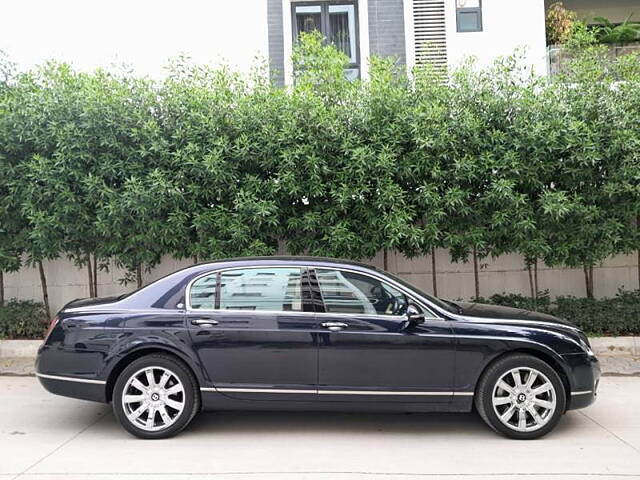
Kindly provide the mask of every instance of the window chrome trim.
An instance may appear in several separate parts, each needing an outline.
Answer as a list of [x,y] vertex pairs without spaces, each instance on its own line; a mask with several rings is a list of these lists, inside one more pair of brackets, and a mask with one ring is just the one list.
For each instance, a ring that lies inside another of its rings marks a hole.
[[83,383],[92,384],[105,385],[107,381],[80,378],[74,377],[61,376],[55,375],[43,374],[36,372],[35,374],[37,377],[54,380],[68,381],[71,382]]
[[278,264],[280,265],[240,266],[236,267],[220,268],[208,271],[197,276],[190,280],[185,289],[185,310],[188,312],[218,312],[233,313],[256,314],[281,314],[314,315],[322,313],[326,314],[351,316],[358,317],[382,317],[386,319],[393,318],[400,320],[406,320],[406,316],[398,315],[370,314],[353,314],[345,313],[293,311],[242,310],[200,309],[191,309],[191,289],[194,283],[201,278],[207,276],[228,271],[238,270],[272,268],[299,268],[302,272],[305,268],[309,270],[324,269],[322,268],[350,272],[367,276],[373,278],[389,285],[400,291],[407,296],[409,301],[417,304],[423,309],[431,313],[433,317],[425,318],[425,321],[443,321],[442,317],[438,316],[430,304],[416,298],[416,293],[386,277],[380,277],[374,274],[360,270],[347,268],[339,266],[331,267],[305,264],[301,265],[291,264]]

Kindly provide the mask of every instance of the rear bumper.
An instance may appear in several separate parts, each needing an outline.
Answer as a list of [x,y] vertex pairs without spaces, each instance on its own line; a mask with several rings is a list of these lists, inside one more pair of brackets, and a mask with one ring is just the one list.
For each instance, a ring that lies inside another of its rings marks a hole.
[[584,408],[590,405],[596,400],[601,371],[599,362],[595,356],[591,356],[586,354],[576,354],[566,355],[563,357],[570,369],[570,377],[571,395],[567,406],[567,410]]
[[[36,375],[41,384],[47,391],[59,395],[79,399],[106,403],[106,381],[97,378],[94,372],[72,370],[70,359],[73,355],[76,359],[79,354],[43,345],[39,350],[35,365]],[[87,362],[77,362],[85,367]]]
[[68,377],[36,373],[41,385],[48,391],[54,394],[74,398],[104,403],[106,403],[106,382],[93,383],[89,383],[84,379],[80,379],[76,377]]

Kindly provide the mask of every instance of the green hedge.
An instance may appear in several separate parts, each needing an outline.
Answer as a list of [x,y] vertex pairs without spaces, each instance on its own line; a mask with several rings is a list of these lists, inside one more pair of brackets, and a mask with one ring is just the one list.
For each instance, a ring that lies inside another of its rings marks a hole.
[[533,310],[554,315],[567,320],[575,324],[590,335],[640,335],[640,290],[630,291],[620,290],[615,297],[598,299],[567,297],[558,297],[552,301],[547,291],[539,295],[537,302],[533,302],[531,298],[518,294],[497,294],[487,299],[478,299],[479,302]]
[[48,327],[48,320],[42,303],[26,300],[17,300],[13,299],[0,308],[0,339],[42,339]]

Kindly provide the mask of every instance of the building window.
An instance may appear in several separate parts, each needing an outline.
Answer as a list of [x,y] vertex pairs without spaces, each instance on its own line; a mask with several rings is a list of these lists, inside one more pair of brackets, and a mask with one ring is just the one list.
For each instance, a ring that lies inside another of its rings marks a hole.
[[481,0],[456,0],[456,16],[457,32],[478,32],[482,31],[482,11]]
[[306,3],[292,3],[292,29],[294,42],[298,37],[299,33],[317,31],[339,50],[349,57],[350,65],[346,72],[348,77],[354,79],[360,77],[360,68],[359,49],[357,33],[357,7],[355,2],[326,2]]

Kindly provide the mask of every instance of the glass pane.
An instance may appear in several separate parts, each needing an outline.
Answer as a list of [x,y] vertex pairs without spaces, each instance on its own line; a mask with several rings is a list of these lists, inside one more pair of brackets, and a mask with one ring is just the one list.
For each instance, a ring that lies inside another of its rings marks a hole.
[[456,3],[457,8],[480,8],[480,0],[457,0]]
[[211,310],[215,308],[216,273],[212,273],[212,274],[202,277],[193,283],[190,292],[190,305],[192,309],[206,309]]
[[332,313],[372,314],[385,315],[402,315],[406,313],[407,303],[407,297],[396,289],[378,280],[368,276],[350,272],[336,270],[318,269],[316,273],[325,306],[326,311]]
[[355,9],[354,5],[330,5],[328,9],[329,13],[329,29],[330,27],[329,41],[335,45],[337,49],[345,53],[350,59],[352,64],[357,62],[356,48],[355,21]]
[[297,31],[299,33],[304,32],[321,31],[321,6],[295,6]]
[[479,12],[458,12],[458,31],[480,31],[480,21]]
[[255,269],[233,270],[221,273],[220,298],[220,309],[227,310],[273,311],[302,311],[301,280],[301,272],[299,268],[257,268]]
[[359,74],[360,76],[359,69],[357,68],[348,68],[350,69],[345,69],[345,75],[348,80],[353,81],[359,79]]

